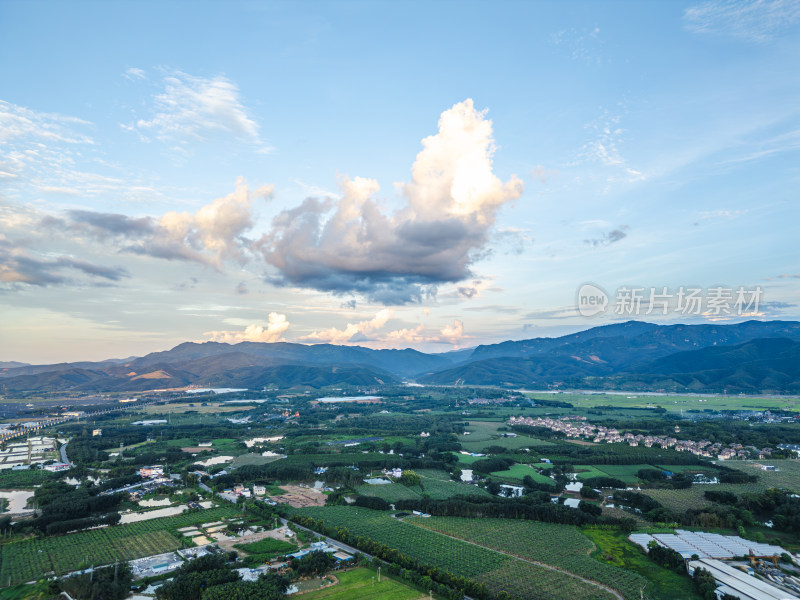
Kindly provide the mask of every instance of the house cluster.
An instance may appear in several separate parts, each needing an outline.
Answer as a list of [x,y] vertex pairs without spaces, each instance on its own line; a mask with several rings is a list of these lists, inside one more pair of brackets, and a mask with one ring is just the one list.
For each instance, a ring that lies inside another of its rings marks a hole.
[[162,466],[158,465],[153,465],[140,468],[138,472],[142,478],[155,479],[164,477],[164,470]]
[[398,479],[402,477],[402,468],[393,468],[391,469],[384,469],[382,473],[386,476]]
[[771,456],[772,448],[758,449],[754,447],[745,447],[740,444],[729,444],[713,443],[707,440],[682,440],[672,437],[626,433],[622,434],[616,429],[596,425],[586,422],[585,417],[564,417],[556,419],[536,417],[512,417],[508,420],[509,425],[522,425],[546,428],[550,430],[564,433],[567,438],[576,438],[590,440],[596,443],[625,443],[632,447],[639,446],[669,448],[679,451],[691,452],[696,455],[723,460],[734,458],[750,458],[756,456],[761,459]]

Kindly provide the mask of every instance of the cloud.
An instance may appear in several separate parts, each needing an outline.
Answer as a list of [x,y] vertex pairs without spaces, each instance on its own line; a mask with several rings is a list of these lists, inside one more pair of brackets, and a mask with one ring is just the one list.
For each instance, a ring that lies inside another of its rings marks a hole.
[[607,246],[617,242],[627,237],[626,229],[627,231],[630,227],[626,225],[624,225],[603,234],[601,237],[593,239],[587,239],[583,242],[593,247]]
[[454,320],[452,325],[447,325],[440,330],[440,339],[456,346],[460,340],[464,337],[464,333],[463,322],[458,319]]
[[[41,286],[81,283],[73,277],[75,272],[86,276],[96,284],[99,279],[108,282],[116,282],[130,276],[126,269],[119,267],[108,267],[64,255],[45,258],[36,256],[21,246],[0,237],[0,282],[7,284],[23,284]],[[69,276],[65,271],[73,273]]]
[[128,79],[133,81],[137,80],[141,80],[146,78],[146,73],[143,69],[132,67],[125,70],[123,75]]
[[394,315],[393,311],[388,309],[384,309],[375,314],[374,318],[356,323],[348,323],[344,329],[331,328],[324,330],[316,331],[299,339],[306,341],[314,341],[335,344],[346,344],[347,342],[356,341],[357,335],[360,341],[377,330],[383,328],[386,324]]
[[523,182],[514,175],[505,184],[492,172],[492,161],[495,150],[491,121],[468,99],[443,112],[439,120],[439,132],[422,140],[423,148],[412,165],[412,181],[398,187],[405,199],[405,205],[390,214],[383,211],[377,198],[380,188],[376,181],[359,177],[341,179],[342,198],[306,199],[300,206],[281,212],[273,221],[271,230],[257,244],[266,261],[279,271],[270,281],[280,285],[292,285],[340,294],[355,293],[387,305],[419,301],[423,296],[435,294],[438,284],[460,281],[470,277],[472,264],[487,254],[486,246],[498,211],[503,205],[522,196]]
[[250,324],[242,331],[212,331],[204,333],[212,341],[228,343],[251,342],[262,342],[271,343],[284,341],[282,336],[290,328],[290,323],[284,314],[280,314],[272,311],[268,316],[268,323],[266,327],[255,324]]
[[586,128],[591,134],[591,139],[582,146],[578,155],[578,160],[591,164],[597,164],[607,167],[605,180],[609,184],[620,182],[627,183],[633,183],[644,180],[648,177],[643,173],[631,167],[622,154],[621,149],[624,139],[625,131],[620,125],[622,117],[618,115],[611,115],[606,112],[598,119],[588,124]]
[[265,186],[250,194],[249,187],[239,178],[234,192],[198,209],[195,213],[171,211],[158,218],[148,216],[135,218],[119,214],[77,210],[67,211],[65,219],[46,217],[42,219],[42,225],[58,228],[63,227],[87,234],[100,241],[115,243],[120,251],[170,260],[185,260],[205,264],[219,269],[225,260],[232,260],[241,264],[247,261],[251,241],[244,236],[253,226],[252,205],[256,198],[271,198],[273,186]]
[[800,0],[710,0],[685,9],[683,17],[685,28],[692,33],[703,34],[725,35],[748,41],[757,42],[769,41],[800,23]]
[[256,143],[265,149],[260,138],[258,123],[251,118],[239,98],[239,90],[235,84],[223,76],[207,78],[193,76],[180,72],[175,72],[165,78],[163,92],[155,96],[152,118],[140,120],[123,128],[137,131],[146,138],[151,134],[161,141],[186,145],[220,136],[227,136]]

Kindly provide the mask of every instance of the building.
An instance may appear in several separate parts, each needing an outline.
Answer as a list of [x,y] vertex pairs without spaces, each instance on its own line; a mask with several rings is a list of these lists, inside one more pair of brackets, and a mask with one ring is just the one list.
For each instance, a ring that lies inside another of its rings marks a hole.
[[703,568],[711,573],[718,585],[715,591],[718,599],[726,594],[737,597],[741,600],[791,600],[795,595],[737,569],[721,561],[714,559],[705,558],[688,562],[689,575],[693,575],[696,568]]
[[102,436],[102,429],[98,428],[99,429],[93,429],[92,434],[94,437],[98,437]]
[[48,471],[55,472],[60,472],[65,471],[70,469],[72,465],[68,463],[53,463],[55,464],[45,465],[43,468]]

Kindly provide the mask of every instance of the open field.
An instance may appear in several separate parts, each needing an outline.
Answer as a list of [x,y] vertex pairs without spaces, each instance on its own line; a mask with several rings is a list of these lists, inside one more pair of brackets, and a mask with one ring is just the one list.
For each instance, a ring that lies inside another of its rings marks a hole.
[[31,538],[0,545],[0,581],[13,584],[39,579],[49,572],[61,574],[94,565],[105,565],[120,560],[128,560],[170,551],[181,547],[181,538],[175,533],[177,528],[231,517],[239,514],[234,507],[218,507],[198,512],[184,513],[178,516],[90,530],[60,536],[37,539]]
[[591,541],[575,527],[530,521],[503,519],[467,519],[451,517],[433,517],[429,518],[409,517],[404,520],[420,527],[437,531],[517,556],[557,567],[569,572],[606,585],[620,592],[628,599],[639,599],[641,590],[647,585],[647,580],[640,576],[600,562],[588,556],[594,547]]
[[526,475],[532,477],[536,482],[554,484],[553,480],[538,473],[536,469],[529,465],[525,464],[514,464],[509,469],[491,473],[492,476],[502,480],[511,480],[521,482]]
[[303,600],[414,600],[428,597],[428,595],[388,576],[384,572],[381,576],[381,582],[377,581],[377,572],[367,568],[356,568],[356,569],[335,573],[339,583],[331,587],[321,590],[307,593],[302,596]]
[[507,428],[505,421],[494,422],[490,421],[471,421],[466,429],[471,434],[459,436],[459,440],[464,450],[471,452],[479,452],[491,445],[501,446],[511,450],[528,447],[543,447],[552,446],[550,442],[522,435],[514,437],[501,437],[503,431],[499,431],[500,427]]
[[272,496],[273,500],[280,503],[287,503],[291,506],[297,508],[301,507],[318,506],[324,505],[326,497],[320,490],[296,485],[281,485],[284,493],[276,496]]
[[514,597],[524,600],[553,600],[567,598],[579,598],[589,600],[610,599],[614,597],[611,593],[593,585],[586,583],[575,577],[487,547],[457,539],[434,531],[395,519],[389,513],[345,506],[333,506],[296,510],[298,516],[308,516],[323,520],[329,526],[348,528],[351,535],[367,537],[398,550],[424,564],[435,566],[448,572],[484,583],[495,593],[505,589]]
[[645,590],[644,597],[653,600],[695,600],[700,598],[695,591],[690,579],[684,575],[673,572],[663,568],[648,558],[641,549],[626,539],[625,534],[611,530],[599,528],[586,528],[581,530],[594,544],[596,548],[592,553],[592,557],[608,564],[622,568],[633,574],[638,574],[652,582]]
[[357,490],[359,494],[366,496],[379,497],[389,502],[395,502],[399,500],[421,498],[426,495],[433,499],[445,499],[460,495],[489,496],[488,492],[484,489],[471,485],[450,480],[448,474],[443,471],[420,470],[416,472],[421,476],[421,486],[406,486],[400,483],[396,483],[372,485],[367,484],[360,486]]
[[800,397],[779,397],[706,395],[646,395],[633,393],[619,394],[591,393],[572,393],[544,394],[532,392],[527,394],[530,398],[571,403],[576,408],[593,408],[599,406],[612,406],[626,408],[644,408],[661,406],[668,411],[675,412],[690,410],[773,410],[777,409],[800,413]]

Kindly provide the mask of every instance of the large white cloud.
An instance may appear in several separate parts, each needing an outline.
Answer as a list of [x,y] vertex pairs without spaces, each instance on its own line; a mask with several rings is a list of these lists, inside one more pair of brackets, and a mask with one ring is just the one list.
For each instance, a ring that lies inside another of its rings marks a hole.
[[287,319],[286,315],[274,312],[268,314],[268,322],[266,326],[255,324],[251,324],[241,331],[211,331],[204,334],[212,341],[229,343],[250,342],[264,342],[271,343],[283,341],[283,335],[290,328],[290,323]]
[[339,200],[309,198],[298,207],[283,211],[273,221],[271,231],[262,238],[258,245],[266,261],[279,270],[273,282],[339,293],[359,293],[384,304],[398,304],[420,299],[425,293],[434,291],[438,284],[463,280],[471,276],[471,265],[485,254],[490,232],[500,207],[523,194],[523,182],[513,175],[505,184],[493,173],[492,163],[495,150],[491,121],[468,99],[441,113],[438,133],[422,140],[423,149],[417,156],[412,168],[412,181],[400,187],[406,203],[392,214],[382,210],[378,196],[381,187],[376,181],[358,177],[341,180],[342,196]]
[[330,328],[316,331],[299,339],[307,341],[323,342],[335,344],[345,344],[358,336],[367,336],[384,327],[388,321],[394,315],[393,311],[387,309],[383,309],[376,314],[374,318],[355,323],[348,323],[344,329]]

